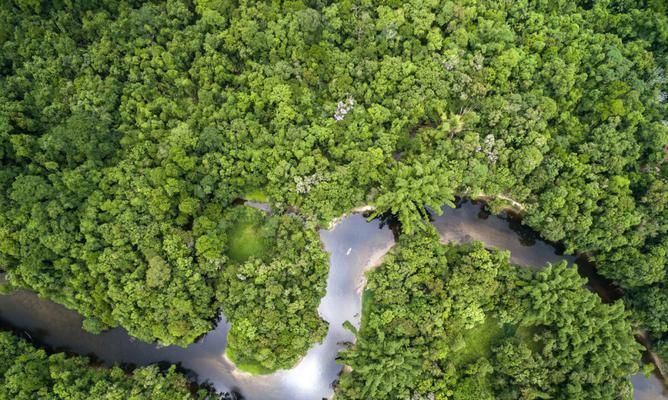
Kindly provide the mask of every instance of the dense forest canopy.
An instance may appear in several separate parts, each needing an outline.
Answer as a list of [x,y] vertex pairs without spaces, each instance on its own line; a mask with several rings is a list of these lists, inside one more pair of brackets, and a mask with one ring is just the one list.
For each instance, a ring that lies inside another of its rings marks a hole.
[[242,232],[234,232],[232,236],[243,241],[237,245],[232,244],[231,249],[246,248],[246,252],[233,252],[231,261],[222,272],[222,281],[217,294],[225,316],[232,326],[228,336],[227,356],[240,368],[257,373],[267,373],[281,368],[287,369],[293,366],[312,344],[323,340],[327,332],[327,325],[320,317],[316,311],[321,298],[325,295],[325,284],[329,260],[321,248],[318,233],[313,229],[303,229],[302,222],[292,215],[264,216],[262,212],[246,207],[235,209],[232,226],[250,231],[246,235]]
[[[496,0],[344,0],[246,1],[196,0],[138,1],[92,0],[80,1],[0,0],[0,263],[13,287],[26,287],[82,313],[91,332],[119,325],[143,340],[187,345],[211,328],[221,307],[237,325],[232,332],[251,341],[237,344],[237,357],[269,369],[286,366],[325,333],[315,311],[326,275],[312,229],[353,207],[368,203],[397,215],[406,234],[425,230],[425,205],[438,209],[458,195],[494,198],[493,207],[511,204],[523,212],[524,222],[548,239],[595,257],[600,272],[627,289],[626,305],[632,310],[637,326],[648,329],[668,356],[666,264],[668,243],[667,116],[668,16],[663,0]],[[267,246],[281,251],[273,259],[261,254],[239,262],[246,250],[233,248],[236,220],[235,199],[257,193],[269,198],[276,213],[297,209],[301,224],[277,217]],[[267,334],[261,316],[239,315],[262,309],[266,292],[281,304],[270,319],[281,325],[275,337],[258,337],[249,324]],[[281,321],[287,311],[299,313],[299,320]],[[283,335],[299,336],[299,343],[285,343]],[[249,279],[239,282],[235,272]]]
[[509,264],[507,252],[486,251],[480,242],[460,246],[439,244],[437,238],[409,236],[401,240],[399,249],[370,274],[361,328],[355,346],[341,354],[341,361],[352,367],[352,371],[343,375],[335,399],[410,399],[421,398],[467,400],[520,399],[632,399],[632,390],[626,377],[637,370],[640,345],[636,343],[621,302],[604,306],[598,296],[585,289],[576,269],[564,262],[535,273]]
[[47,354],[44,350],[36,348],[8,332],[0,332],[0,399],[5,400],[81,400],[86,399],[109,400],[181,400],[212,399],[204,388],[193,392],[188,381],[172,367],[165,371],[160,371],[156,365],[137,369],[129,374],[117,367],[109,369],[89,365],[89,360],[84,357],[69,357],[63,353]]

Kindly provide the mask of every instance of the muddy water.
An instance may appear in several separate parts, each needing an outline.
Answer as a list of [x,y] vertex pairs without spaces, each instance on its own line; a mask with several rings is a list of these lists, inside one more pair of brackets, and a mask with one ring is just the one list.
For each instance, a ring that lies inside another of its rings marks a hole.
[[[40,299],[33,293],[22,291],[6,296],[0,296],[0,316],[6,326],[25,333],[37,343],[83,355],[90,355],[107,364],[122,363],[142,365],[162,361],[177,363],[196,374],[200,380],[210,382],[220,391],[238,391],[248,400],[318,400],[332,395],[332,386],[342,367],[334,360],[343,343],[353,340],[352,334],[341,327],[346,319],[359,326],[361,289],[364,284],[364,272],[379,262],[380,258],[394,245],[392,232],[376,220],[368,222],[361,214],[343,218],[333,229],[321,231],[321,238],[330,256],[330,273],[328,277],[326,296],[322,299],[319,309],[321,315],[329,324],[329,332],[324,342],[313,347],[295,368],[265,376],[251,376],[237,370],[224,356],[228,326],[224,319],[200,341],[184,349],[174,346],[160,347],[131,339],[123,329],[114,329],[99,335],[89,334],[81,330],[81,318],[78,314],[52,302]],[[512,262],[531,267],[539,267],[548,262],[555,263],[565,259],[570,263],[576,262],[575,257],[564,257],[552,246],[537,239],[535,235],[511,219],[492,216],[484,212],[478,204],[464,202],[455,209],[443,208],[444,214],[432,221],[440,232],[443,242],[481,240],[491,247],[509,250]],[[668,399],[658,378],[637,375],[630,378],[636,389],[635,400],[647,400]],[[580,272],[590,277],[590,286],[607,293],[609,300],[618,296],[580,259]]]

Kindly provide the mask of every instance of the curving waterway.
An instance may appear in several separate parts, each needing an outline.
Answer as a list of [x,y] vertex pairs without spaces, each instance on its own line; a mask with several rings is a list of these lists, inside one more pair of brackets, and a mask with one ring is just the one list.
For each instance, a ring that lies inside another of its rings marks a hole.
[[[124,329],[112,329],[96,336],[81,330],[82,318],[77,313],[47,300],[41,299],[31,292],[23,291],[0,297],[0,319],[5,328],[11,328],[50,348],[89,356],[108,365],[115,363],[141,365],[165,361],[178,364],[194,373],[201,382],[207,381],[220,391],[233,391],[242,394],[246,400],[319,400],[333,395],[333,385],[343,367],[335,362],[337,352],[355,337],[341,325],[347,320],[358,326],[361,309],[361,294],[364,284],[364,272],[379,263],[383,256],[394,244],[394,237],[390,229],[378,220],[367,222],[364,216],[355,214],[344,218],[332,228],[319,232],[325,249],[330,255],[330,268],[326,294],[319,307],[319,313],[329,324],[329,331],[323,343],[315,345],[293,369],[280,371],[266,376],[253,376],[237,370],[224,356],[229,325],[223,317],[216,328],[196,343],[184,348],[173,346],[161,347],[132,339]],[[548,262],[555,263],[565,259],[570,263],[577,262],[574,257],[564,257],[551,245],[537,239],[534,233],[522,227],[513,219],[488,215],[478,203],[462,202],[456,209],[444,208],[442,216],[434,217],[433,223],[439,231],[444,242],[461,242],[481,240],[491,247],[509,250],[512,263],[538,268]],[[660,380],[654,376],[647,378],[639,374],[632,377],[636,400],[668,399]],[[581,273],[590,278],[590,286],[602,295],[606,302],[618,297],[605,281],[598,278],[587,263],[577,260]]]

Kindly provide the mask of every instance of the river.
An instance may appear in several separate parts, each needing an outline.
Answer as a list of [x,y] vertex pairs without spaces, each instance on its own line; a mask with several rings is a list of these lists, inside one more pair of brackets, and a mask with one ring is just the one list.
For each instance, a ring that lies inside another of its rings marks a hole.
[[[173,346],[162,347],[132,339],[124,329],[112,329],[96,336],[81,330],[82,316],[55,303],[39,298],[32,292],[18,291],[10,295],[0,296],[0,318],[5,328],[12,328],[53,349],[89,356],[108,365],[115,363],[141,365],[164,361],[178,364],[195,374],[200,381],[207,381],[220,391],[234,391],[242,394],[246,400],[317,400],[332,396],[332,385],[342,368],[335,360],[337,352],[354,339],[353,335],[341,326],[346,319],[358,327],[361,308],[361,292],[364,285],[364,272],[379,263],[382,257],[394,244],[393,232],[379,220],[367,222],[364,216],[355,214],[345,217],[330,230],[321,230],[320,234],[325,249],[330,255],[330,268],[326,294],[319,307],[319,313],[329,324],[329,331],[323,343],[314,345],[296,367],[264,376],[252,376],[238,370],[224,356],[229,325],[222,317],[216,328],[196,343],[184,348]],[[434,217],[433,223],[439,231],[444,242],[480,240],[493,247],[509,250],[512,263],[534,267],[565,259],[571,263],[577,260],[573,257],[559,255],[554,246],[539,240],[533,232],[520,226],[515,219],[494,216],[484,212],[479,204],[463,201],[456,209],[444,208],[442,216]],[[632,377],[636,400],[668,399],[658,378],[654,376],[647,378],[639,374]],[[603,293],[604,301],[610,301],[619,295],[607,289],[607,283],[597,278],[590,265],[578,259],[581,272],[590,277],[590,286]]]

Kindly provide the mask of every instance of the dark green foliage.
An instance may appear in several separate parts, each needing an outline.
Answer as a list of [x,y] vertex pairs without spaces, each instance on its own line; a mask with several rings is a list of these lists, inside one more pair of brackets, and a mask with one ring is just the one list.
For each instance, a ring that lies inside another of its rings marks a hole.
[[[328,257],[321,249],[317,231],[303,228],[302,222],[292,215],[266,217],[261,230],[255,233],[270,244],[266,250],[249,258],[228,264],[223,272],[221,285],[218,294],[224,315],[232,325],[228,338],[227,354],[239,368],[256,373],[266,373],[279,369],[291,368],[312,344],[323,340],[327,331],[327,325],[318,315],[317,310],[320,300],[325,294],[325,285],[328,267]],[[245,208],[244,214],[261,212]]]
[[368,290],[373,293],[372,300],[365,302],[364,318],[355,345],[341,354],[340,361],[352,367],[352,371],[343,375],[337,390],[337,399],[451,398],[458,399],[591,399],[632,398],[632,390],[626,378],[637,370],[637,362],[640,352],[622,304],[603,305],[597,295],[586,290],[575,268],[563,264],[548,267],[541,272],[533,273],[508,265],[508,253],[484,250],[481,243],[459,246],[439,244],[435,239],[409,237],[401,241],[400,248],[377,269],[369,274]]
[[87,357],[69,357],[63,353],[49,355],[43,350],[32,347],[29,343],[6,332],[0,332],[0,400],[32,400],[36,399],[65,400],[93,399],[100,400],[189,400],[208,398],[205,390],[194,393],[190,390],[188,381],[172,367],[162,373],[156,365],[137,369],[129,374],[117,367],[107,368],[90,366]]
[[643,287],[632,290],[627,294],[627,301],[630,307],[634,311],[633,315],[637,323],[637,325],[645,329],[651,334],[650,339],[652,345],[649,349],[655,352],[664,360],[668,359],[668,288],[657,286],[651,287]]
[[[32,289],[83,314],[91,331],[120,325],[141,339],[186,345],[210,329],[228,288],[230,263],[227,213],[236,198],[261,187],[279,214],[294,205],[310,227],[367,202],[397,214],[407,233],[424,228],[425,204],[437,209],[458,194],[514,200],[525,214],[524,222],[550,240],[564,242],[568,251],[590,252],[600,264],[600,271],[625,288],[664,287],[668,222],[666,170],[668,94],[668,16],[661,0],[505,1],[480,0],[235,2],[218,0],[88,1],[0,0],[0,263],[12,285]],[[321,281],[291,283],[284,287],[319,292],[325,273],[307,275]],[[302,315],[314,314],[317,303],[308,298]],[[641,313],[651,305],[635,298],[630,304]],[[320,336],[320,327],[306,336],[307,341]],[[246,281],[251,292],[262,288]]]
[[637,370],[637,361],[641,347],[634,339],[631,325],[620,301],[611,305],[603,305],[597,295],[586,290],[583,286],[587,280],[580,277],[575,267],[569,267],[564,263],[550,267],[530,277],[521,278],[515,284],[519,288],[505,295],[520,303],[518,309],[512,309],[511,322],[521,327],[532,327],[534,334],[523,340],[512,338],[500,342],[494,352],[497,376],[493,380],[500,393],[498,398],[505,399],[526,398],[591,399],[632,398],[632,389],[626,378]]
[[485,310],[491,305],[492,297],[499,286],[497,270],[508,257],[502,253],[489,253],[480,244],[467,248],[440,246],[434,238],[410,237],[401,241],[401,250],[388,256],[382,266],[370,274],[367,288],[372,294],[371,300],[365,302],[364,317],[355,347],[340,355],[340,362],[352,366],[353,372],[342,377],[337,398],[350,399],[375,398],[409,398],[414,393],[449,393],[455,381],[452,369],[448,364],[451,348],[461,340],[464,331],[485,320]]

